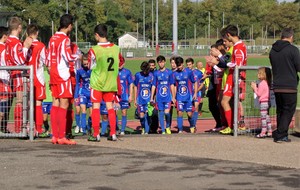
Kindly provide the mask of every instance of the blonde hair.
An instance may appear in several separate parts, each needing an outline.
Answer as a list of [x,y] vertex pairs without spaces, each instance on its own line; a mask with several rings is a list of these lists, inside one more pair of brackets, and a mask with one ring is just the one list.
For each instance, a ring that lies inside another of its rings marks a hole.
[[9,24],[9,29],[10,31],[18,29],[19,26],[22,25],[22,20],[18,17],[12,17],[9,19],[8,26]]

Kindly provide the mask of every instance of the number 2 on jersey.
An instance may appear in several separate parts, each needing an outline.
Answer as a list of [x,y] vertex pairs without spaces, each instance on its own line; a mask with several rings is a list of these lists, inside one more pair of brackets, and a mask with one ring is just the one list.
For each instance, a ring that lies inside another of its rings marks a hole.
[[111,57],[110,56],[107,60],[108,64],[109,62],[108,71],[114,71],[113,65],[114,63],[114,59]]

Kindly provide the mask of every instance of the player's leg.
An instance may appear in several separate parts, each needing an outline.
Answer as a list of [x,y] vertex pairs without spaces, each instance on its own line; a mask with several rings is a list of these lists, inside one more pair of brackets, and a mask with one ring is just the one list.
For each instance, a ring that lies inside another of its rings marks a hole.
[[74,131],[75,133],[79,133],[80,132],[80,128],[83,128],[81,127],[81,123],[80,110],[81,110],[80,107],[80,98],[76,98],[74,99],[75,111],[75,116],[76,126]]
[[81,110],[80,125],[81,129],[80,127],[80,131],[82,131],[83,135],[85,135],[87,130],[87,123],[86,125],[87,120],[86,116],[87,114],[86,101],[81,101],[80,106]]
[[100,132],[99,128],[100,120],[100,103],[102,100],[102,93],[99,91],[92,89],[91,88],[91,93],[92,111],[92,116],[91,114],[92,122],[92,126],[93,132],[88,139],[88,141],[100,141]]
[[127,101],[122,101],[120,102],[122,113],[121,128],[121,133],[124,133],[127,125],[127,111],[129,108],[129,102]]
[[177,121],[178,133],[182,133],[183,131],[183,102],[179,101],[176,102],[177,106],[176,105],[177,109]]
[[167,134],[171,134],[171,116],[170,114],[171,102],[167,102],[169,103],[165,103],[164,107],[165,105],[164,113],[166,121],[166,132]]

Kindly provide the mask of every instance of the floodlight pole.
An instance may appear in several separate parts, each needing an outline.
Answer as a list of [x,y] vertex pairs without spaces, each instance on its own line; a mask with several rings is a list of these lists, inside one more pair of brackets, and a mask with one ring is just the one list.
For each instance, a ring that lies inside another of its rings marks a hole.
[[68,0],[66,0],[66,14],[68,14]]
[[156,54],[160,53],[159,52],[158,36],[158,0],[156,0],[156,32],[155,30],[156,34]]
[[145,39],[145,0],[143,0],[143,47],[146,48]]
[[178,17],[177,4],[177,0],[173,0],[173,47],[174,47],[173,51],[173,55],[177,55],[178,53]]

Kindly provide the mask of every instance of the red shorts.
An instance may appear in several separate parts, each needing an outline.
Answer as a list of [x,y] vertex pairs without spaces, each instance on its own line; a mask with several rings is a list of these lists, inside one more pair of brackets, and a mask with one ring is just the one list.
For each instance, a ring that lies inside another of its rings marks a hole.
[[226,83],[224,88],[223,95],[224,96],[233,97],[233,74],[229,73],[227,77]]
[[3,82],[0,80],[0,98],[1,100],[5,99],[9,99],[7,98],[11,97],[11,93],[12,91],[9,85],[10,84],[7,84]]
[[101,103],[103,99],[104,102],[113,102],[115,100],[115,96],[117,92],[101,92],[94,89],[91,89],[91,102],[94,103]]
[[62,83],[58,84],[51,84],[51,88],[52,94],[53,97],[58,99],[61,98],[73,98],[72,88],[71,81],[70,79]]
[[21,77],[16,76],[15,78],[12,78],[13,82],[13,91],[15,92],[19,91],[23,91],[24,90],[23,85],[23,78]]
[[46,99],[46,97],[45,86],[34,86],[34,96],[36,100],[42,100]]

